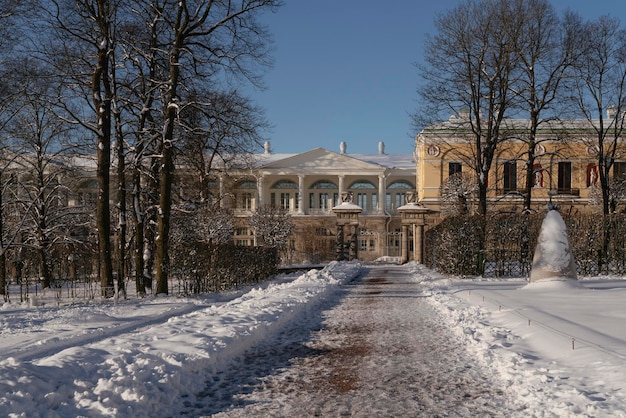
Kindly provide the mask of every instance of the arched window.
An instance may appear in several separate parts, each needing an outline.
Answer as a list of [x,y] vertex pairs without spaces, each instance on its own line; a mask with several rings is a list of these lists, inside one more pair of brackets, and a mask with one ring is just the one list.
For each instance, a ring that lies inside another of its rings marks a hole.
[[299,186],[293,181],[283,179],[285,180],[280,180],[273,184],[270,190],[270,203],[272,207],[280,207],[286,210],[299,209],[299,192],[290,192],[290,190],[298,190]]
[[334,183],[330,181],[325,180],[321,180],[316,182],[311,186],[311,189],[338,189],[337,185]]
[[398,208],[406,204],[406,192],[414,190],[414,186],[409,182],[405,180],[398,180],[387,186],[385,206],[386,210],[391,213],[395,213]]
[[309,192],[309,209],[324,212],[329,212],[334,206],[338,205],[339,201],[338,188],[336,184],[327,180],[319,180],[311,185],[310,189],[314,191]]
[[378,208],[378,200],[377,187],[372,183],[366,180],[358,180],[350,185],[349,190],[352,191],[355,199],[355,203],[363,209],[363,215]]
[[412,184],[405,180],[399,180],[390,184],[387,188],[389,190],[412,190],[415,188]]
[[254,210],[254,202],[256,195],[256,193],[249,190],[257,190],[257,182],[252,180],[248,179],[247,180],[243,180],[236,184],[236,189],[240,190],[235,194],[235,209],[242,209],[247,211]]
[[350,190],[369,189],[376,190],[376,187],[370,182],[366,180],[361,180],[353,182],[349,188]]
[[236,187],[239,189],[257,189],[257,184],[255,181],[251,180],[244,180],[240,182],[238,182]]
[[294,181],[286,180],[281,180],[277,182],[270,188],[273,189],[298,189],[298,183],[297,185]]

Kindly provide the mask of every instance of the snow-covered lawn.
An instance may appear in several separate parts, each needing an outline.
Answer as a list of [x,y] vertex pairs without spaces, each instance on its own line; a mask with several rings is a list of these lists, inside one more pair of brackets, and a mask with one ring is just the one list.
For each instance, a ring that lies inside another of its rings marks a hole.
[[[320,302],[339,296],[339,286],[355,277],[362,266],[357,263],[331,263],[325,269],[295,276],[280,277],[266,285],[224,295],[198,298],[150,298],[142,300],[84,303],[65,306],[5,304],[0,307],[0,415],[32,417],[101,416],[176,416],[188,401],[205,388],[207,376],[224,369],[229,362],[260,340],[270,340],[288,323],[307,317],[299,314],[325,306]],[[408,264],[407,273],[416,283],[416,293],[424,296],[466,344],[468,353],[481,361],[505,382],[521,416],[626,416],[626,325],[626,281],[620,278],[581,279],[582,287],[551,283],[534,284],[528,289],[524,280],[463,280],[439,275],[416,264]]]
[[220,297],[194,298],[156,298],[140,301],[96,303],[56,307],[47,305],[34,307],[6,304],[0,307],[0,352],[4,353],[0,365],[0,416],[47,417],[94,416],[139,417],[176,416],[188,397],[203,390],[207,376],[218,371],[234,358],[263,338],[269,338],[289,321],[296,320],[303,309],[313,309],[323,298],[332,297],[333,289],[359,274],[359,263],[332,263],[321,271],[313,270],[299,276],[279,278],[267,285]]
[[414,265],[414,276],[430,289],[430,301],[464,340],[470,353],[479,357],[503,379],[519,405],[528,408],[528,416],[573,417],[626,417],[626,281],[622,278],[581,278],[580,282],[554,281],[529,284],[524,280],[464,280],[444,277]]

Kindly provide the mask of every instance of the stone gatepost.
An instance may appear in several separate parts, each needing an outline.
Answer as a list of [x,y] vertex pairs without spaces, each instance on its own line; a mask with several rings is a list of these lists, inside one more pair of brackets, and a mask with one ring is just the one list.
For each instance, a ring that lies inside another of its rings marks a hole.
[[[352,194],[345,191],[342,195],[342,203],[332,208],[337,217],[337,261],[352,260],[358,258],[358,231],[359,221],[358,216],[362,211],[361,207],[352,203]],[[349,237],[346,242],[346,236]]]
[[402,236],[401,262],[404,263],[410,261],[409,252],[409,238],[412,234],[413,240],[413,255],[412,260],[422,264],[423,260],[423,245],[425,220],[425,216],[430,210],[418,204],[416,200],[416,193],[407,193],[406,204],[397,209],[401,216]]

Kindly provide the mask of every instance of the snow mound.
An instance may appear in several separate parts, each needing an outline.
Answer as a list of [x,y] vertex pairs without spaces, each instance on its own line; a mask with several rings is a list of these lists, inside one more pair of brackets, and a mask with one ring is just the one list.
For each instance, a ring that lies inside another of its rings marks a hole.
[[529,280],[531,283],[546,280],[553,281],[555,278],[563,280],[568,279],[577,280],[576,266],[570,249],[566,226],[561,216],[557,210],[550,210],[546,215],[542,223],[540,233],[534,255],[532,267]]

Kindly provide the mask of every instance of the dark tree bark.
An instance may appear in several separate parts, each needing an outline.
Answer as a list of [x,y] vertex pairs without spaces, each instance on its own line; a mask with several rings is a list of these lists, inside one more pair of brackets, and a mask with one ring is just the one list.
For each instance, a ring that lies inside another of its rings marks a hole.
[[111,131],[112,125],[111,106],[113,94],[113,88],[110,76],[110,56],[112,52],[111,37],[111,7],[108,0],[96,0],[94,18],[97,25],[98,33],[101,42],[98,46],[96,63],[92,75],[92,96],[97,119],[97,168],[98,194],[96,214],[96,224],[98,235],[100,275],[102,296],[111,298],[114,294],[114,289],[111,245],[110,194],[111,140]]

